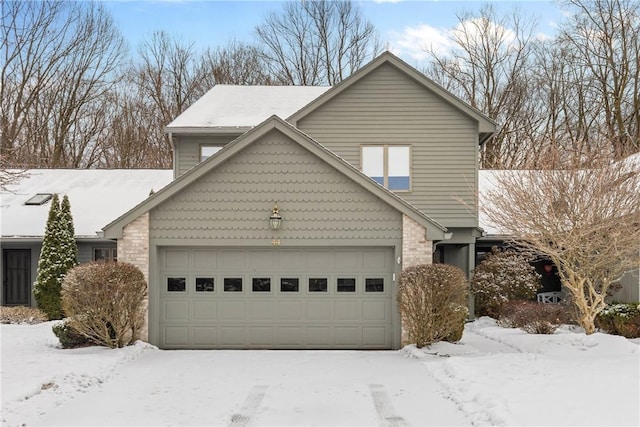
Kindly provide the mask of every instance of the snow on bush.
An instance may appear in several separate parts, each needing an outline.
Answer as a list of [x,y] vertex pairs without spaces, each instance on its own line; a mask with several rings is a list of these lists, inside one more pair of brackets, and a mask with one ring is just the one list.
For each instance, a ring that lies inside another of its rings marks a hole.
[[540,286],[540,276],[535,272],[535,268],[529,264],[529,260],[526,256],[511,250],[500,250],[494,247],[491,252],[476,268],[471,283],[471,291],[475,296],[475,307],[477,315],[499,318],[502,308],[508,301],[517,300],[529,300],[535,298],[536,293]]
[[499,326],[519,328],[528,333],[533,334],[553,334],[562,324],[566,323],[568,318],[566,307],[561,304],[544,304],[532,301],[516,301],[509,302],[503,306],[501,316],[498,322]]
[[620,335],[629,338],[640,338],[640,303],[613,303],[604,308],[599,314],[596,320],[597,327],[610,334]]
[[465,321],[468,313],[467,304],[467,298],[468,290],[466,277],[463,271],[454,266],[445,264],[426,264],[406,268],[401,272],[398,289],[397,300],[404,327],[411,342],[421,347],[440,341],[457,341],[461,339]]
[[147,284],[141,271],[132,264],[121,262],[94,262],[77,266],[67,274],[62,286],[62,303],[64,311],[70,318],[69,326],[96,344],[116,348],[120,348],[132,344],[139,338],[139,334],[144,322],[143,303],[147,293]]

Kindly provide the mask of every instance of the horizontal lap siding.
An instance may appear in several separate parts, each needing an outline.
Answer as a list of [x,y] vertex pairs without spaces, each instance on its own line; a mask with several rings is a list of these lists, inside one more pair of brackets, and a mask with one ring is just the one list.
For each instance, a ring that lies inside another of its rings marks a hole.
[[422,211],[449,227],[477,226],[475,195],[477,183],[477,123],[442,99],[402,73],[390,64],[386,64],[362,79],[297,123],[299,128],[355,166],[360,168],[360,146],[364,144],[410,144],[412,148],[412,191],[397,193]]
[[176,153],[176,164],[177,172],[176,176],[178,176],[200,163],[200,147],[203,145],[224,145],[230,142],[240,135],[222,135],[220,136],[212,135],[207,137],[199,136],[174,136],[174,142]]
[[267,224],[274,202],[278,202],[283,219],[282,228],[277,234],[283,245],[318,239],[353,239],[368,243],[402,239],[402,215],[338,171],[277,131],[272,131],[157,207],[151,211],[151,238],[166,239],[219,240],[272,239],[274,234]]

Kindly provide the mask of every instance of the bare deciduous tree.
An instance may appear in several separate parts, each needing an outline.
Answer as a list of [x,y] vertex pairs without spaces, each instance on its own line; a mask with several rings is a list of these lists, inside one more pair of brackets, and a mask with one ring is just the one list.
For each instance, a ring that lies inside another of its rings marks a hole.
[[558,268],[563,287],[568,291],[578,313],[578,321],[589,335],[595,331],[594,318],[606,306],[605,299],[612,284],[628,271],[639,268],[640,260],[640,165],[629,160],[614,163],[610,157],[603,157],[589,169],[582,169],[580,158],[560,169],[505,171],[497,171],[493,173],[492,188],[483,194],[483,211],[501,233],[512,235],[518,244],[535,254],[547,256]]
[[0,88],[2,156],[12,163],[32,167],[89,167],[95,164],[99,156],[100,136],[105,128],[103,96],[113,84],[115,71],[125,55],[125,44],[110,15],[97,3],[60,2],[56,1],[18,2],[2,2],[2,47],[4,59],[2,66]]
[[601,140],[607,140],[611,145],[611,149],[616,158],[620,158],[640,150],[640,3],[634,0],[566,0],[565,3],[574,13],[563,28],[558,41],[571,56],[566,59],[577,69],[587,104],[585,111],[577,112],[584,115],[579,122],[585,121],[594,124],[590,130],[591,142],[596,143]]
[[528,78],[533,55],[535,21],[525,19],[516,11],[510,14],[500,16],[492,6],[484,6],[477,14],[465,13],[458,16],[458,24],[449,35],[455,49],[444,55],[440,53],[437,46],[429,46],[425,48],[431,59],[431,64],[427,72],[446,88],[498,122],[500,126],[498,132],[483,148],[481,163],[486,168],[513,167],[523,162],[523,136],[535,126],[537,115],[531,115],[531,109],[528,104],[530,100],[531,82]]
[[218,84],[255,85],[268,85],[277,83],[267,71],[267,67],[263,60],[264,56],[256,46],[232,40],[226,46],[218,47],[214,49],[207,49],[202,56],[202,70],[203,84],[205,88],[210,88]]
[[286,84],[307,85],[336,84],[374,58],[379,51],[379,47],[375,28],[370,22],[363,19],[357,6],[351,1],[303,0],[298,2],[286,2],[281,14],[273,12],[267,15],[264,23],[256,28],[257,37],[264,46],[265,59],[275,79]]

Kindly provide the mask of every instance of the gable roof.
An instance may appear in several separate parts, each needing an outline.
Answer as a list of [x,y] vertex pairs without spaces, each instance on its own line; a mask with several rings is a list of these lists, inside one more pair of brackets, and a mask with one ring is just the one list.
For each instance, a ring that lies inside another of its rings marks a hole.
[[384,188],[313,139],[277,116],[272,116],[258,126],[234,140],[217,153],[179,177],[163,189],[136,206],[120,217],[103,228],[105,237],[114,238],[120,238],[124,227],[132,221],[170,198],[174,195],[250,145],[258,140],[268,132],[275,129],[303,147],[383,201],[414,220],[426,229],[430,240],[442,240],[447,229],[393,193]]
[[480,135],[480,144],[486,142],[496,131],[496,122],[464,101],[454,95],[432,80],[391,53],[387,51],[341,82],[331,88],[287,118],[295,127],[299,121],[359,81],[384,64],[389,64],[398,69],[412,79],[450,104],[464,114],[477,121]]
[[25,171],[24,176],[15,184],[9,186],[8,190],[2,192],[0,201],[1,233],[2,239],[39,239],[43,237],[51,203],[47,202],[41,205],[25,205],[25,202],[37,193],[68,195],[70,201],[76,235],[79,238],[97,238],[96,234],[106,223],[123,214],[129,207],[140,202],[148,197],[151,190],[158,191],[173,179],[173,170],[112,169],[108,170],[85,169],[81,170],[71,169],[34,169]]
[[168,132],[195,133],[202,131],[211,132],[212,130],[227,131],[247,130],[259,124],[272,115],[287,117],[328,90],[330,86],[251,86],[229,85],[216,85],[174,120],[164,130]]

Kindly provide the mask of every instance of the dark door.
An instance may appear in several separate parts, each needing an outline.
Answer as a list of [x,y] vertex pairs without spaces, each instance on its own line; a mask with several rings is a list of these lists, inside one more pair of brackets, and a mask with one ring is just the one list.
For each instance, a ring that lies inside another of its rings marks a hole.
[[3,252],[3,264],[4,268],[3,277],[3,305],[30,305],[31,294],[30,290],[31,276],[31,249],[5,249]]

